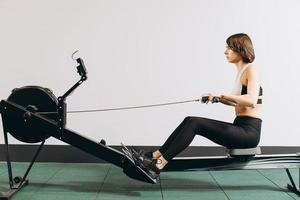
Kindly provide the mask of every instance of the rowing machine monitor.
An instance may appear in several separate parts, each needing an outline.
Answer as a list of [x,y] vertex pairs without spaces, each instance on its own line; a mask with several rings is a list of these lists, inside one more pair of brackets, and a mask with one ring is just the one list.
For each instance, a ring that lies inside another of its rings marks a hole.
[[82,79],[83,81],[83,79],[86,80],[87,78],[86,73],[87,75],[87,73],[83,60],[81,58],[77,58],[76,60],[79,65],[77,67],[77,71],[81,77]]

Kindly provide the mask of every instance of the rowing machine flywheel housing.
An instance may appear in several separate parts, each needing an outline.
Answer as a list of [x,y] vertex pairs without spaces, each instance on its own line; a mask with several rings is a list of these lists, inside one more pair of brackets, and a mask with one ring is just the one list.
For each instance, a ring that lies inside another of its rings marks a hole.
[[50,137],[42,128],[38,126],[34,126],[29,123],[31,113],[36,113],[52,121],[57,122],[57,107],[58,103],[57,99],[50,89],[45,88],[37,86],[27,86],[19,88],[13,90],[11,95],[8,97],[7,101],[14,103],[26,109],[28,112],[22,114],[16,115],[5,115],[3,118],[3,124],[8,132],[15,138],[20,141],[27,143],[35,143],[40,142]]

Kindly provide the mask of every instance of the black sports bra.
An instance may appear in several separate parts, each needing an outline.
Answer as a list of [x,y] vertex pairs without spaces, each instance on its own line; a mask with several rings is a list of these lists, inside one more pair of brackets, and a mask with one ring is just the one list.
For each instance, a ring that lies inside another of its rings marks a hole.
[[[260,85],[259,94],[259,98],[258,96],[257,104],[262,104],[262,100],[263,90],[261,86]],[[241,95],[247,94],[247,86],[243,85],[242,84],[242,88]]]

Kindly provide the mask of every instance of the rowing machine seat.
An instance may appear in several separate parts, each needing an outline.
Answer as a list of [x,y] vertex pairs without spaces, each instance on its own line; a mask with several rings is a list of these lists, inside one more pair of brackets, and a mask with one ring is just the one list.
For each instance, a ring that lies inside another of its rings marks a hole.
[[254,156],[260,154],[261,154],[261,148],[259,147],[253,147],[255,148],[239,149],[227,149],[227,152],[230,157],[234,157],[247,156]]

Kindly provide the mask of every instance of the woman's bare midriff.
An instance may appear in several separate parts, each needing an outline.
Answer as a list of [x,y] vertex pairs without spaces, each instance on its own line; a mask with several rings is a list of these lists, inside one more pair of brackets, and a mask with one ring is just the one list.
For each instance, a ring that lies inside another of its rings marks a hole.
[[240,106],[236,106],[235,109],[236,116],[249,116],[257,118],[261,118],[262,109],[262,105],[256,105],[254,108],[250,107]]

